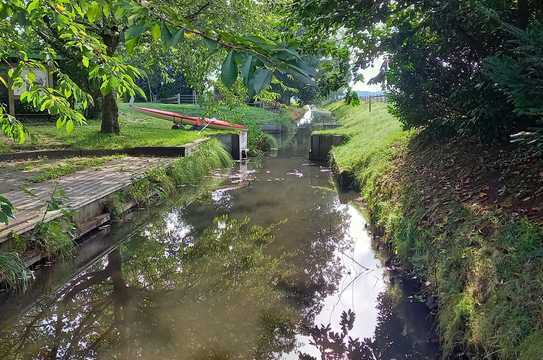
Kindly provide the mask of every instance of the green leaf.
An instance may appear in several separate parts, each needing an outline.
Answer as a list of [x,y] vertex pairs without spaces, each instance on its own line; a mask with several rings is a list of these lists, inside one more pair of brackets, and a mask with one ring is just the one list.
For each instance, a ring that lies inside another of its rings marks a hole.
[[183,37],[184,35],[184,30],[178,30],[175,34],[171,39],[170,44],[171,47],[176,46]]
[[75,127],[74,122],[72,120],[68,120],[66,123],[66,131],[69,135],[70,134],[74,131]]
[[138,86],[136,86],[135,89],[136,93],[142,97],[146,100],[147,98],[145,92]]
[[88,68],[89,66],[89,58],[87,56],[83,55],[82,58],[82,63],[85,68]]
[[114,18],[117,20],[122,20],[126,12],[125,8],[120,6],[116,8],[114,12]]
[[27,77],[28,81],[33,82],[36,80],[36,74],[33,72],[31,71],[27,73]]
[[125,46],[128,51],[128,52],[132,52],[135,48],[138,42],[138,38],[133,38],[125,41]]
[[0,222],[7,224],[9,219],[13,218],[13,210],[14,210],[13,206],[10,201],[6,198],[0,195]]
[[204,42],[206,45],[208,49],[211,53],[214,53],[219,47],[218,43],[215,41],[205,38],[204,37]]
[[44,111],[44,110],[49,108],[50,105],[51,107],[52,101],[50,99],[43,101],[43,102],[40,107],[40,111]]
[[243,78],[245,85],[248,85],[249,81],[249,80],[254,72],[254,57],[251,55],[247,55],[244,62],[243,63],[241,69],[241,74]]
[[160,24],[156,23],[152,25],[151,30],[151,34],[154,40],[156,41],[160,39],[161,35],[161,29]]
[[87,17],[90,22],[93,23],[97,20],[100,15],[101,11],[100,5],[96,2],[93,2],[88,9],[87,13]]
[[238,74],[238,68],[234,58],[234,53],[235,52],[231,51],[226,58],[222,65],[221,72],[221,80],[227,87],[231,87],[235,82],[237,78]]
[[135,24],[128,28],[125,32],[125,41],[129,40],[130,39],[136,39],[145,31],[145,27],[143,24],[139,23],[140,24]]
[[301,61],[301,57],[292,49],[286,48],[281,48],[283,49],[278,49],[274,55],[274,57],[281,60],[288,61],[294,60],[297,61]]
[[109,82],[109,80],[105,80],[101,85],[100,90],[102,95],[104,96],[108,94],[112,91],[111,86]]
[[161,25],[160,23],[161,33],[161,38],[162,42],[166,45],[168,45],[171,39],[172,35],[168,26],[167,25],[167,24],[162,23]]
[[184,32],[181,28],[181,30],[174,29],[167,25],[167,24],[164,23],[160,25],[161,35],[161,39],[163,43],[167,46],[172,47],[174,46],[183,38]]
[[27,133],[25,127],[21,125],[22,126],[17,126],[17,141],[19,144],[23,144],[26,140]]
[[255,71],[254,76],[250,79],[249,84],[249,91],[252,96],[256,95],[270,84],[272,77],[272,72],[267,69],[260,68]]
[[106,2],[104,2],[102,6],[102,11],[104,15],[106,18],[110,16],[111,12],[111,10],[109,4]]
[[40,1],[38,0],[34,0],[30,2],[27,8],[28,13],[30,13],[40,5]]

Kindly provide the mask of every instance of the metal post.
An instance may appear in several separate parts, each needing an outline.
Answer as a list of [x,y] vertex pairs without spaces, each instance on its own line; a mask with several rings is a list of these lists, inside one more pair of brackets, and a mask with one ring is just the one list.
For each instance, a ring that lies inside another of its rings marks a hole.
[[371,102],[372,97],[370,95],[368,98],[369,108],[369,112],[371,112],[372,100]]

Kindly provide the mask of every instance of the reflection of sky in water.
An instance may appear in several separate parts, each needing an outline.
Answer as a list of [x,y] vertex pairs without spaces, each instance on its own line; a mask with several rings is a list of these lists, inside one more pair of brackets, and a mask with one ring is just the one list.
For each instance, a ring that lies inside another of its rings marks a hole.
[[[344,266],[343,276],[339,284],[337,293],[326,298],[321,312],[316,316],[315,325],[331,323],[333,331],[340,331],[339,325],[343,311],[353,310],[357,316],[352,331],[348,334],[353,338],[361,338],[373,337],[377,323],[378,309],[377,310],[378,295],[386,289],[386,284],[384,278],[384,271],[371,246],[371,237],[365,226],[366,221],[360,212],[353,205],[339,205],[345,207],[349,217],[349,224],[346,235],[354,246],[345,253],[339,252],[337,254]],[[320,358],[320,354],[314,346],[309,345],[310,337],[299,336],[298,340],[301,346],[298,350]],[[287,359],[298,359],[297,353],[283,357]]]
[[170,212],[167,216],[165,221],[166,227],[166,231],[171,234],[180,239],[184,238],[191,233],[193,227],[186,223],[182,217],[178,216],[177,212]]
[[211,196],[212,200],[217,208],[221,208],[226,209],[230,208],[232,205],[232,197],[228,190],[219,189],[219,190],[213,192]]

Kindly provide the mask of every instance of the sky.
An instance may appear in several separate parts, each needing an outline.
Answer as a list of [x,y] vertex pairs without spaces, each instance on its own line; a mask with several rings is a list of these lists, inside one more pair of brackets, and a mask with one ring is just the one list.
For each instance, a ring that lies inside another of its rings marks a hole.
[[376,85],[368,85],[367,82],[368,81],[379,73],[380,67],[382,63],[382,59],[380,58],[375,61],[373,66],[365,69],[358,73],[362,73],[364,80],[363,82],[356,82],[351,84],[352,90],[365,91],[381,91],[382,89],[380,84]]

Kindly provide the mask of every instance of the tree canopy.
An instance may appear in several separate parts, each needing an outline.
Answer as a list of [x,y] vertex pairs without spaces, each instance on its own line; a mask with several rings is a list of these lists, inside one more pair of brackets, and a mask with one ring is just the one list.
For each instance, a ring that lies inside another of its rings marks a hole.
[[[224,48],[225,58],[221,67],[221,80],[230,88],[239,77],[252,97],[269,85],[275,70],[295,73],[310,79],[311,72],[295,49],[288,44],[271,40],[265,37],[259,24],[266,23],[253,17],[262,12],[259,3],[246,1],[210,2],[145,1],[117,0],[74,1],[56,0],[9,1],[3,0],[0,4],[2,19],[0,35],[6,44],[0,56],[4,63],[15,58],[15,63],[3,80],[4,86],[11,88],[27,87],[20,100],[58,117],[57,126],[72,132],[75,126],[84,122],[83,110],[99,99],[102,103],[102,132],[119,133],[116,100],[118,96],[144,94],[134,80],[142,76],[139,69],[127,63],[124,51],[133,52],[146,40],[160,42],[162,46],[171,48],[181,43],[193,45],[197,41],[213,53]],[[24,140],[24,129],[3,108],[0,117],[5,134]],[[57,86],[44,86],[36,82],[32,69],[49,70],[57,78]],[[250,15],[253,21],[251,28],[247,25]]]
[[377,0],[373,1],[294,0],[295,17],[316,34],[338,32],[353,47],[355,54],[354,64],[363,69],[380,57],[385,57],[384,71],[378,80],[385,83],[395,112],[407,127],[423,127],[439,133],[467,135],[475,134],[489,140],[503,139],[514,132],[536,125],[541,117],[541,88],[543,81],[540,35],[542,27],[543,3],[531,0],[509,1],[480,0],[474,1],[459,0],[447,1],[424,0],[408,1]]

